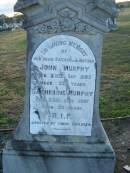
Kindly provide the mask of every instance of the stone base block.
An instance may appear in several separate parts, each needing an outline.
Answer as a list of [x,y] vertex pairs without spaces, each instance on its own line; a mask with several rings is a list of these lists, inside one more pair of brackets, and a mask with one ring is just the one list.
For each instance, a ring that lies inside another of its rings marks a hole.
[[[60,151],[50,151],[52,152],[41,150],[37,151],[39,150],[34,151],[34,150],[27,149],[23,147],[22,151],[20,147],[20,150],[6,147],[3,152],[3,173],[114,173],[115,163],[115,156],[113,152],[109,152],[109,151],[104,152],[92,153],[92,150],[84,151],[80,152],[68,151],[70,152],[64,151],[66,152]],[[80,149],[80,144],[78,144]],[[98,145],[97,147],[97,152],[98,150]],[[81,148],[84,150],[86,149],[84,148],[85,149]],[[102,147],[99,148],[102,149]]]

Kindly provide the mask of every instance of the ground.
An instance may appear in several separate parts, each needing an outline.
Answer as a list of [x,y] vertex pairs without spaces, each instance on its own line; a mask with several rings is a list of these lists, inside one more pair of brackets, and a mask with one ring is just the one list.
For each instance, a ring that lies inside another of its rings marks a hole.
[[128,117],[126,118],[112,119],[103,121],[103,124],[106,131],[109,137],[111,143],[113,147],[115,152],[116,152],[117,165],[116,166],[116,172],[114,173],[128,173],[122,168],[126,165],[130,165],[130,117]]

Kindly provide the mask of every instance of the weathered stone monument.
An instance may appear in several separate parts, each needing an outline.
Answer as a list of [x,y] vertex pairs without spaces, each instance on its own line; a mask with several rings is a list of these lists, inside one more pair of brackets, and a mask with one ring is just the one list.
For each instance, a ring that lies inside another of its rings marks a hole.
[[12,140],[7,145],[3,152],[3,172],[6,173],[92,173],[114,173],[115,161],[115,155],[100,121],[99,112],[99,93],[100,87],[101,65],[103,34],[112,30],[115,25],[116,7],[113,0],[18,0],[14,10],[24,13],[25,17],[24,27],[27,31],[28,44],[26,74],[26,86],[25,109],[19,125]]

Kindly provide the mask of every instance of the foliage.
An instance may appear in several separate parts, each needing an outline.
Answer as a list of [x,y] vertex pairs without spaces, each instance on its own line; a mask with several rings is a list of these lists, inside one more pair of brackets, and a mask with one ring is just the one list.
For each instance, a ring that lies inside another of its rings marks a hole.
[[24,18],[22,14],[20,13],[17,14],[17,12],[13,17],[9,17],[5,15],[4,14],[0,15],[0,26],[1,26],[5,23],[10,24],[8,23],[19,22],[23,21],[23,17]]

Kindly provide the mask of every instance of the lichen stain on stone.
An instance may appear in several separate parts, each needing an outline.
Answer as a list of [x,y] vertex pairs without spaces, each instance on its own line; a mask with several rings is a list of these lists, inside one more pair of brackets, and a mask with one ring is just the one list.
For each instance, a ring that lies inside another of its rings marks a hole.
[[70,91],[70,87],[69,82],[65,75],[66,74],[62,72],[60,68],[60,73],[63,77],[64,79],[65,87],[67,95],[67,99],[70,106],[71,104],[71,99],[69,93],[68,95],[68,91]]
[[[42,112],[42,116],[40,110],[37,110],[37,107],[36,109],[37,113],[36,113],[41,121],[42,121],[42,120],[44,117],[45,116],[48,115],[52,116],[51,115],[51,113],[49,107],[49,106],[45,93],[41,91],[44,91],[44,89],[43,85],[39,82],[44,79],[42,79],[43,75],[42,72],[39,70],[37,66],[32,63],[31,69],[32,71],[32,86],[33,84],[36,89],[37,89],[39,96],[38,98],[37,96],[37,102],[39,102],[39,105],[42,104],[42,108],[46,109],[43,111],[45,112]],[[43,113],[45,115],[43,116]]]

